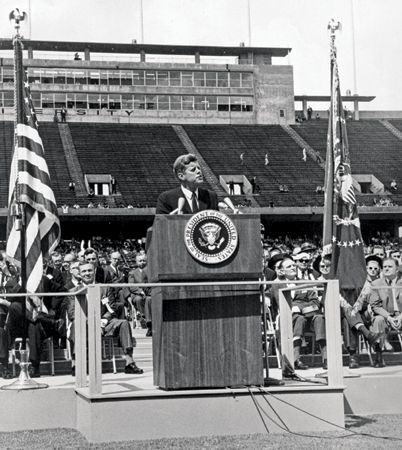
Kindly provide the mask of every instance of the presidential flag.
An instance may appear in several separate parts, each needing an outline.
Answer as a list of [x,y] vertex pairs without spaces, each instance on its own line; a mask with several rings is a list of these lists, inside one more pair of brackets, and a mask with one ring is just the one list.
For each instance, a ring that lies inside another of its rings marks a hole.
[[363,243],[351,168],[345,116],[342,104],[336,49],[332,41],[331,50],[331,104],[330,108],[327,144],[324,217],[323,254],[332,254],[331,277],[339,280],[341,293],[346,299],[352,302],[356,299],[364,284],[366,277],[366,272]]
[[[25,263],[26,280],[22,280],[22,287],[25,283],[28,293],[40,292],[41,281],[43,273],[43,260],[58,245],[60,234],[60,225],[55,198],[51,186],[49,172],[46,162],[42,141],[38,132],[38,125],[22,60],[22,44],[19,34],[14,39],[15,71],[14,75],[15,87],[15,104],[16,114],[14,148],[10,174],[9,193],[9,214],[7,228],[7,255],[13,260],[17,267],[22,267],[21,261]],[[14,221],[16,209],[24,211],[22,233],[17,225],[18,221]],[[25,248],[24,255],[21,251],[22,243]]]

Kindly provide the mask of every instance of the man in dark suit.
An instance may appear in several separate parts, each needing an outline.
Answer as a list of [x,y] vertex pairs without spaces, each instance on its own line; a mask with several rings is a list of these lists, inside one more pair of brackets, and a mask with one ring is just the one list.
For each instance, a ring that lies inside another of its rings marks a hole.
[[[133,304],[140,316],[141,320],[145,320],[145,324],[147,329],[146,337],[152,336],[152,321],[151,298],[151,288],[131,287],[129,289],[132,295],[132,300]],[[148,283],[148,278],[146,264],[147,266],[147,255],[140,253],[136,257],[136,268],[129,272],[128,279],[128,283]]]
[[[193,214],[200,211],[208,209],[218,210],[218,199],[215,192],[198,187],[204,181],[201,169],[198,160],[194,154],[185,154],[178,157],[175,162],[173,168],[174,174],[180,182],[181,186],[164,192],[159,196],[156,208],[156,214]],[[180,197],[184,200],[179,202]]]
[[398,270],[398,261],[392,258],[385,258],[383,261],[383,278],[379,278],[373,281],[371,285],[371,292],[369,296],[369,301],[373,314],[372,331],[375,333],[380,333],[381,338],[379,343],[374,348],[376,351],[376,356],[375,367],[384,367],[385,365],[382,355],[384,341],[386,336],[390,330],[394,330],[399,333],[402,329],[402,278]]

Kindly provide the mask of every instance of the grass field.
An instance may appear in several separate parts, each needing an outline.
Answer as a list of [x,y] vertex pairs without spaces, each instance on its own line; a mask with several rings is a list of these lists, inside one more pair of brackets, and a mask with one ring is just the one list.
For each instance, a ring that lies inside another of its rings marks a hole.
[[[365,450],[370,449],[393,449],[402,448],[402,415],[346,416],[346,432],[316,433],[317,437],[296,435],[290,433],[282,434],[268,434],[229,436],[216,436],[193,438],[162,439],[142,441],[116,442],[97,444],[89,444],[81,434],[74,430],[68,429],[38,430],[27,430],[19,432],[5,433],[0,433],[0,449],[7,449],[131,449],[151,450],[164,449],[177,449],[181,450],[204,449],[298,449],[353,449],[360,448]],[[135,427],[135,418],[133,418],[133,427]],[[380,436],[389,437],[388,439],[380,438]],[[364,434],[370,434],[378,437],[368,436]]]

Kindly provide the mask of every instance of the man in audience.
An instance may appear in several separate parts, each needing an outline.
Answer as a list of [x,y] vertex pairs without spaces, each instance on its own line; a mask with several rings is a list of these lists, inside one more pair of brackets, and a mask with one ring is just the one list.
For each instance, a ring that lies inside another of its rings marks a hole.
[[63,256],[62,270],[63,286],[65,286],[70,279],[71,277],[70,271],[70,267],[71,263],[75,261],[76,257],[74,253],[68,253]]
[[[122,347],[124,356],[126,360],[125,373],[128,374],[142,374],[143,370],[137,367],[133,359],[133,350],[134,344],[131,332],[131,328],[128,321],[122,318],[124,315],[124,305],[117,296],[110,295],[106,297],[102,295],[101,302],[101,324],[104,336],[109,336],[118,337],[120,346]],[[88,285],[95,282],[95,271],[93,265],[88,263],[80,266],[80,276],[84,285]]]
[[95,269],[95,282],[102,284],[112,283],[112,278],[109,272],[99,265],[98,253],[92,248],[87,248],[84,253],[84,261],[93,265]]
[[310,266],[312,260],[310,254],[303,251],[293,256],[294,261],[296,262],[297,272],[297,279],[302,280],[314,280],[319,276],[315,272]]
[[386,255],[386,254],[384,246],[380,245],[375,245],[372,250],[372,254],[378,256],[379,258],[384,259]]
[[[163,192],[158,199],[156,209],[156,214],[167,214],[174,213],[193,214],[199,211],[209,209],[218,210],[218,199],[215,192],[199,187],[202,182],[204,181],[201,168],[195,155],[191,154],[185,154],[178,157],[174,163],[173,171],[181,186],[171,190]],[[183,199],[182,204],[178,199]]]
[[[320,348],[323,368],[327,369],[327,355],[325,329],[325,322],[321,304],[315,291],[306,289],[300,284],[300,288],[290,291],[284,291],[284,295],[292,306],[293,338],[294,358],[295,360],[294,365],[295,369],[303,370],[308,369],[308,365],[304,364],[301,359],[301,350],[302,340],[308,328],[315,333],[316,340]],[[283,280],[288,281],[287,287],[295,286],[292,282],[296,280],[296,266],[294,260],[289,256],[285,256],[279,264],[278,271]],[[277,305],[279,302],[279,289],[284,288],[284,284],[273,284],[272,289],[272,298]]]
[[384,367],[385,365],[382,354],[385,338],[388,331],[393,330],[400,332],[402,328],[402,278],[398,270],[398,262],[394,259],[386,257],[383,261],[383,277],[372,282],[371,291],[369,298],[370,305],[374,315],[372,327],[373,331],[381,334],[381,339],[376,348],[376,358],[375,367]]
[[[146,336],[152,336],[152,319],[151,296],[151,288],[129,287],[130,291],[133,296],[133,303],[137,311],[140,315],[140,320],[145,323],[147,330]],[[148,283],[147,266],[147,255],[140,253],[136,257],[136,268],[129,272],[128,279],[128,283]]]

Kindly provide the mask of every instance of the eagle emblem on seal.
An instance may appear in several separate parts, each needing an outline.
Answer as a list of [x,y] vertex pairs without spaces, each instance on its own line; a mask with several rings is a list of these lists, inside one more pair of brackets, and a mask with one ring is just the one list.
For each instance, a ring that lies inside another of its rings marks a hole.
[[201,236],[198,240],[201,247],[208,247],[209,250],[214,250],[217,248],[219,249],[223,242],[224,238],[219,239],[221,232],[221,226],[216,223],[208,222],[200,227]]

